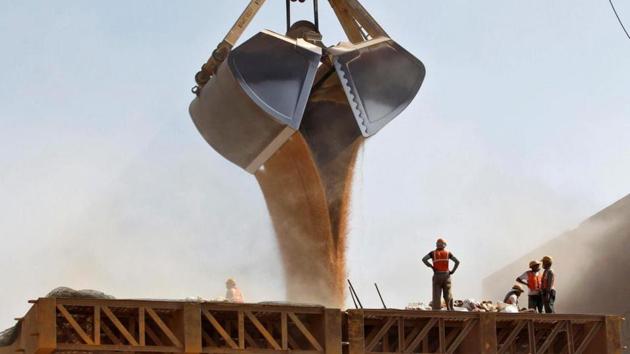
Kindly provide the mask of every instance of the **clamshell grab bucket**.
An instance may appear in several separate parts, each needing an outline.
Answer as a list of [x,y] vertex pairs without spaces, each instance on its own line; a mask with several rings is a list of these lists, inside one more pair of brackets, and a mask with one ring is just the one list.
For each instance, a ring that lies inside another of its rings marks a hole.
[[194,123],[206,141],[222,156],[251,173],[253,173],[282,146],[285,141],[299,128],[321,56],[321,48],[300,39],[296,40],[268,31],[262,31],[233,50],[191,104],[189,110]]
[[423,63],[391,39],[386,37],[381,37],[358,44],[343,43],[328,50],[333,57],[334,65],[362,134],[366,137],[373,135],[398,115],[409,105],[420,89],[426,73]]

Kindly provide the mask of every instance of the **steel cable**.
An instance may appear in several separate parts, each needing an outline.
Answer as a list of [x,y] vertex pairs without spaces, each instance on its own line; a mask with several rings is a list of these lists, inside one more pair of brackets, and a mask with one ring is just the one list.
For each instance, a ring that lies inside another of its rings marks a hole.
[[622,21],[619,16],[613,3],[612,0],[609,0],[609,2],[614,13],[621,27],[625,33],[628,38],[629,39],[630,39],[630,35],[626,29]]

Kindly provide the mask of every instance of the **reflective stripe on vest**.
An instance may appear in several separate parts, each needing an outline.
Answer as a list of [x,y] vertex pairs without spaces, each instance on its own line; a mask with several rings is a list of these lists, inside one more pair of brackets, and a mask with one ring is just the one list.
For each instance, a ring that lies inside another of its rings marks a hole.
[[433,265],[435,270],[439,272],[448,272],[449,270],[449,252],[446,250],[438,250],[436,249],[433,253]]
[[541,276],[539,271],[537,275],[532,271],[528,271],[527,274],[528,277],[527,282],[528,287],[530,291],[537,291],[541,289]]

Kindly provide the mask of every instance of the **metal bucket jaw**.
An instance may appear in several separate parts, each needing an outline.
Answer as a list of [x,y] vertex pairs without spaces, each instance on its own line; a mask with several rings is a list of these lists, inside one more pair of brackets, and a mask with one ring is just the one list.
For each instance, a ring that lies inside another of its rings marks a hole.
[[199,95],[191,104],[189,110],[194,123],[206,141],[222,156],[251,173],[253,173],[282,146],[285,141],[299,128],[321,58],[322,49],[301,39],[296,40],[268,31],[262,31],[232,51],[209,82],[204,86]]
[[421,61],[415,57],[391,39],[386,37],[381,37],[358,44],[343,43],[329,49],[334,65],[362,134],[366,137],[373,135],[403,111],[411,102],[419,90],[425,77],[425,68]]

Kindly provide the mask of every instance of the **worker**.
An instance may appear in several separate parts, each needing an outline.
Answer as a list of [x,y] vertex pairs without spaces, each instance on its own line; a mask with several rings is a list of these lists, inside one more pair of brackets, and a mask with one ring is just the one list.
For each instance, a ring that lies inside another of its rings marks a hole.
[[521,285],[517,284],[515,284],[512,288],[505,296],[503,302],[507,304],[514,305],[518,307],[518,301],[524,290]]
[[533,309],[540,313],[542,313],[543,310],[541,288],[541,281],[540,262],[533,260],[529,262],[530,270],[525,272],[515,280],[519,283],[526,285],[528,288],[528,308]]
[[555,274],[551,268],[553,261],[550,256],[546,256],[541,259],[544,270],[541,279],[541,290],[543,305],[545,313],[555,313],[554,304],[555,306],[556,291],[554,286],[555,280]]
[[[422,261],[427,267],[431,268],[434,272],[432,283],[432,310],[441,310],[441,302],[440,295],[442,294],[447,306],[447,310],[454,311],[453,300],[451,290],[451,275],[455,273],[460,263],[458,259],[450,252],[445,249],[447,245],[446,241],[439,237],[436,242],[436,249],[423,257]],[[449,260],[454,261],[454,268],[449,271]],[[431,259],[432,263],[427,262]]]
[[243,297],[241,292],[236,285],[236,283],[234,279],[230,278],[226,280],[226,286],[227,290],[226,295],[226,301],[231,302],[238,303],[242,303],[244,302]]

